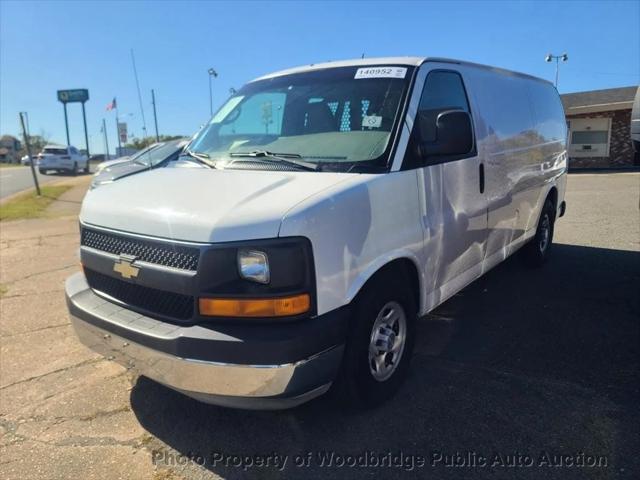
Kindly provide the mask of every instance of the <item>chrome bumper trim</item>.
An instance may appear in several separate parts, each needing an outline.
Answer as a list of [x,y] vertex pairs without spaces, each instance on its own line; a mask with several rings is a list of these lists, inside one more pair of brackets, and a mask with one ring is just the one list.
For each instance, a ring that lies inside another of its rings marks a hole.
[[71,314],[72,324],[81,342],[90,349],[140,374],[201,401],[225,406],[243,408],[276,409],[294,407],[326,392],[330,386],[342,358],[343,345],[336,346],[303,360],[283,365],[250,365],[228,364],[176,357],[135,343],[99,328]]

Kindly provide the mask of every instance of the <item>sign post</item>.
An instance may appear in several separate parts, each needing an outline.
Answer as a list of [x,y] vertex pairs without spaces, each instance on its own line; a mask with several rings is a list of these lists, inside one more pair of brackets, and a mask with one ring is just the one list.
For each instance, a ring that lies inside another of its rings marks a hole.
[[68,119],[67,106],[67,102],[63,102],[64,115],[65,123],[66,134],[67,146],[70,146],[70,139],[69,132]]
[[90,155],[87,128],[85,106],[85,102],[89,100],[89,91],[86,89],[72,89],[68,90],[57,90],[57,99],[63,104],[65,119],[67,146],[70,146],[70,139],[68,123],[67,107],[67,103],[82,103],[82,107],[84,127],[87,158]]
[[128,140],[128,134],[127,123],[125,122],[118,122],[118,133],[119,143],[124,144],[126,144]]

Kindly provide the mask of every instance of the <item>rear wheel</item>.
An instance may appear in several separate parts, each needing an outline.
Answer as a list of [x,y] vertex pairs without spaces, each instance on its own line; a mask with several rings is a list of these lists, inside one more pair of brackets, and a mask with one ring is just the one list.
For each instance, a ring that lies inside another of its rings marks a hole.
[[39,173],[44,175],[44,173],[45,175],[47,171],[44,169],[39,169]]
[[552,201],[547,199],[542,210],[535,235],[528,244],[523,247],[522,254],[525,261],[529,266],[538,267],[544,264],[548,257],[551,247],[553,239],[555,216],[555,209]]
[[355,407],[371,407],[382,403],[394,395],[399,389],[406,377],[414,344],[416,313],[415,303],[405,270],[398,268],[388,272],[373,280],[358,297],[355,303],[340,374],[334,386],[342,402]]

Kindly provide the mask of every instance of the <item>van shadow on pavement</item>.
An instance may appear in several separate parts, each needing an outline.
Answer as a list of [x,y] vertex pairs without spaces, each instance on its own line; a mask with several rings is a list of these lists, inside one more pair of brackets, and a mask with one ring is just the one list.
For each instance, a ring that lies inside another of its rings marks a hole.
[[[366,477],[396,478],[411,470],[411,455],[422,455],[427,463],[412,470],[427,478],[513,477],[544,478],[632,478],[639,470],[639,422],[640,339],[639,318],[640,252],[555,244],[550,261],[542,269],[527,270],[517,258],[509,259],[438,308],[430,321],[421,321],[410,376],[398,395],[380,408],[363,412],[346,412],[324,397],[293,410],[277,412],[238,411],[202,404],[145,378],[139,378],[131,393],[131,407],[144,428],[181,454],[195,456],[211,471],[225,478],[276,477],[280,473],[274,466],[243,468],[212,461],[222,455],[289,455],[283,474],[303,478]],[[358,468],[321,466],[320,457],[324,451],[338,455],[357,455],[371,451],[378,456],[403,453],[404,466]],[[537,466],[543,452],[551,456],[584,454],[605,457],[606,468],[551,468]],[[445,459],[457,454],[485,456],[494,467],[446,467]],[[500,467],[500,459],[507,463],[516,454],[531,456],[536,466],[517,468]],[[295,467],[293,456],[312,452],[309,467]]]

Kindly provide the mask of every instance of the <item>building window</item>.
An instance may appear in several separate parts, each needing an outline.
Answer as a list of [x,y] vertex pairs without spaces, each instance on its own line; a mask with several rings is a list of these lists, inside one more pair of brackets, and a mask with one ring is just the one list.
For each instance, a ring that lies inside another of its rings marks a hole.
[[574,158],[585,157],[608,157],[610,149],[611,127],[611,118],[578,118],[571,120],[570,127],[570,135],[569,156]]

